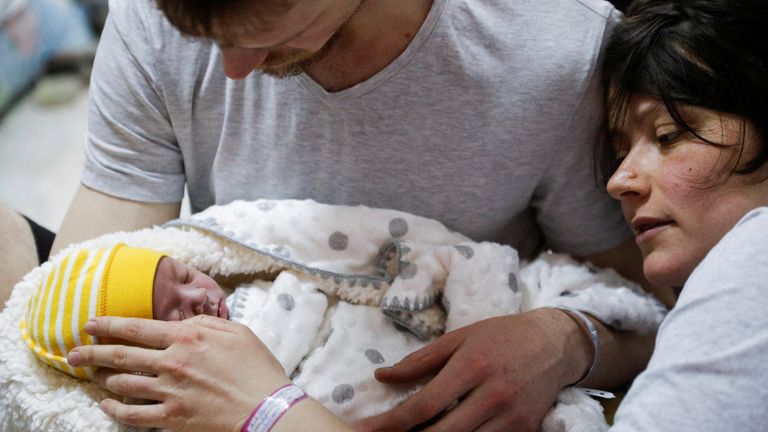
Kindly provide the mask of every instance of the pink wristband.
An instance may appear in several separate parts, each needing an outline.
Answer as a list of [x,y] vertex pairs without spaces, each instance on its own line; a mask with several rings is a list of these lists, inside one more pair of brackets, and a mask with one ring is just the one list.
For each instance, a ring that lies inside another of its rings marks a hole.
[[246,421],[241,432],[269,432],[285,413],[290,408],[309,396],[302,389],[292,384],[286,384],[265,398],[254,410]]

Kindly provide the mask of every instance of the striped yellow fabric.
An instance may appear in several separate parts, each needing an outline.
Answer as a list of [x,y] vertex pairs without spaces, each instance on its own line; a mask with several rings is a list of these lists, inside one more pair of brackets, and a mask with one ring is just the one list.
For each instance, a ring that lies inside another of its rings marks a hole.
[[[78,378],[93,379],[92,368],[74,368],[67,363],[66,355],[73,347],[98,343],[99,341],[82,331],[84,325],[89,319],[108,313],[112,315],[152,318],[152,295],[154,275],[159,261],[163,255],[154,251],[129,247],[123,244],[118,244],[112,247],[100,249],[80,250],[65,257],[44,280],[29,301],[26,315],[21,324],[22,336],[35,355],[45,363]],[[127,280],[121,275],[132,275]]]

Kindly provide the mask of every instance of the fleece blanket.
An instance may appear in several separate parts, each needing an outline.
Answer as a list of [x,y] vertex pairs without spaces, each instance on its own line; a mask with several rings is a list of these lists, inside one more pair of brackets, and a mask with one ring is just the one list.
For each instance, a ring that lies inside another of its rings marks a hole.
[[[214,207],[186,219],[135,232],[111,234],[70,247],[53,257],[53,263],[80,247],[104,247],[118,242],[160,250],[223,281],[239,280],[228,300],[232,319],[245,323],[265,342],[297,384],[347,422],[388,410],[419,388],[384,386],[373,379],[373,369],[391,364],[443,333],[483,319],[544,307],[562,305],[585,311],[620,329],[642,332],[655,330],[665,315],[664,306],[612,271],[596,269],[561,255],[546,253],[530,263],[520,263],[514,249],[499,244],[475,242],[433,220],[391,210],[323,205],[312,201],[257,201]],[[56,431],[97,430],[110,431],[133,430],[113,422],[98,409],[98,401],[109,395],[91,383],[76,380],[35,360],[20,337],[19,325],[27,300],[53,265],[50,261],[26,275],[16,286],[6,308],[0,315],[0,430],[41,430]],[[543,431],[601,431],[607,429],[600,405],[576,388],[564,389],[543,423]]]

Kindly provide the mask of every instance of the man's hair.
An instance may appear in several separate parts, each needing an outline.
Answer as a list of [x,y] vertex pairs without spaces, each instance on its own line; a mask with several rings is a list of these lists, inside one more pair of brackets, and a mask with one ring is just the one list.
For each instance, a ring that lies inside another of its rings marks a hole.
[[[681,113],[681,106],[691,105],[737,115],[754,128],[758,139],[758,150],[751,159],[742,163],[740,154],[733,173],[745,174],[757,171],[768,162],[768,42],[768,10],[763,0],[636,0],[630,7],[624,20],[615,28],[607,47],[603,70],[609,116],[595,147],[595,161],[602,180],[606,181],[618,167],[614,140],[610,134],[611,126],[624,125],[627,120],[629,105],[634,95],[646,95],[660,99],[674,120],[690,133],[703,139]],[[742,126],[742,152],[745,131]]]
[[154,0],[159,8],[171,23],[182,33],[188,36],[214,38],[226,43],[236,39],[238,35],[246,34],[250,28],[264,29],[269,27],[273,18],[288,11],[298,0]]

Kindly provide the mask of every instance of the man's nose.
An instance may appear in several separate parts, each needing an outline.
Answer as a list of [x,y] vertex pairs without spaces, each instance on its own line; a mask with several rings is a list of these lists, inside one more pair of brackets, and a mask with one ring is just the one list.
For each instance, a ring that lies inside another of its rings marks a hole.
[[232,47],[227,48],[221,48],[223,66],[225,74],[228,78],[235,80],[240,80],[245,78],[265,60],[269,52],[264,49]]

